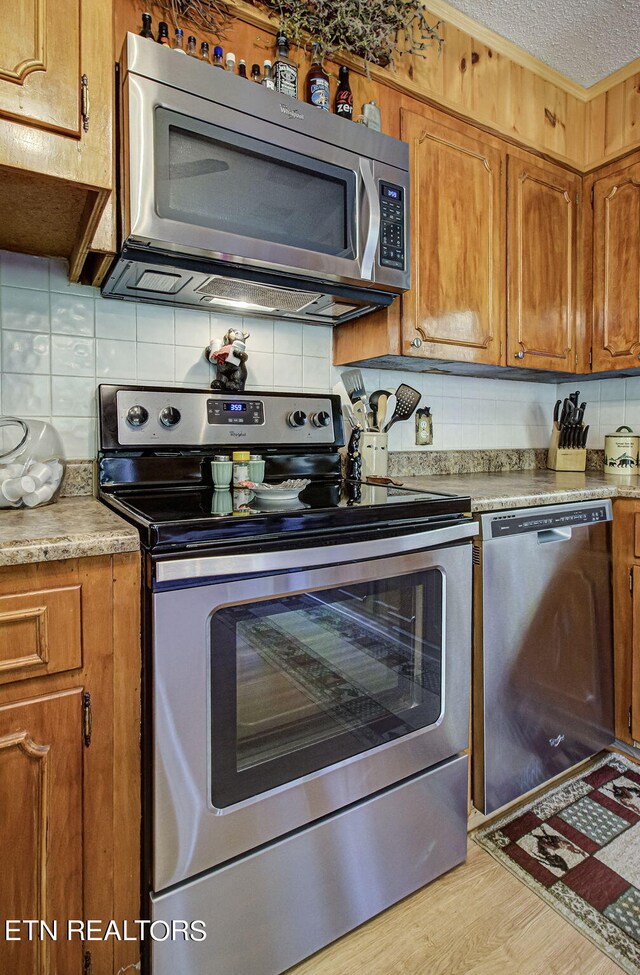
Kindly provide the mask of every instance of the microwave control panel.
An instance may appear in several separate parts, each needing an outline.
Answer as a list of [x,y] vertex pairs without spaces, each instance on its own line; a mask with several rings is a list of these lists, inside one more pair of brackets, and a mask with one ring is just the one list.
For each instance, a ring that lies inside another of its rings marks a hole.
[[381,181],[379,190],[381,215],[380,244],[379,262],[381,266],[404,270],[405,264],[405,230],[404,191],[403,187]]

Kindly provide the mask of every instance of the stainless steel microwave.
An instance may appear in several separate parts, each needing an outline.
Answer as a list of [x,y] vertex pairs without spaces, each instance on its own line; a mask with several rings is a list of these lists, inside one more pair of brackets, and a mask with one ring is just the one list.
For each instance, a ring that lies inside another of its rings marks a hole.
[[103,286],[103,295],[133,300],[335,324],[389,304],[410,286],[408,148],[407,144],[141,38],[128,33],[120,66],[120,202],[121,250]]

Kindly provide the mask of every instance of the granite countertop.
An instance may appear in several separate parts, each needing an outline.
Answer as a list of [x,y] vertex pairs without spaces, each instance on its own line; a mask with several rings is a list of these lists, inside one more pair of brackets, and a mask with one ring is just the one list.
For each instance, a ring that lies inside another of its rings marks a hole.
[[4,566],[100,555],[139,551],[140,543],[138,531],[93,497],[63,497],[53,504],[31,509],[0,510],[0,566]]
[[601,472],[565,473],[535,469],[525,471],[489,473],[485,472],[457,474],[421,475],[395,475],[404,486],[416,489],[471,496],[473,511],[484,511],[617,497],[640,498],[640,478],[632,475],[609,475]]

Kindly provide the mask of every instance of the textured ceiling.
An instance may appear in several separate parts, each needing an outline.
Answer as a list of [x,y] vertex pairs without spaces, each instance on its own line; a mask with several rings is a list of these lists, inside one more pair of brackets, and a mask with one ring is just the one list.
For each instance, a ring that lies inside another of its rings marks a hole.
[[449,0],[451,5],[473,19],[506,38],[579,84],[589,87],[640,56],[640,0],[507,0]]

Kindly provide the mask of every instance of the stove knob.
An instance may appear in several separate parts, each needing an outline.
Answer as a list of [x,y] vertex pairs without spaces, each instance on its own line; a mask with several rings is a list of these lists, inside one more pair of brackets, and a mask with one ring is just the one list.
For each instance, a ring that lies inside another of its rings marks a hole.
[[302,427],[306,424],[307,420],[307,416],[303,411],[296,410],[296,411],[289,413],[287,420],[289,426],[294,428],[298,428]]
[[169,406],[162,409],[159,416],[160,422],[166,427],[173,427],[180,421],[181,417],[180,411],[177,408]]
[[140,405],[134,405],[128,410],[126,419],[130,426],[135,427],[141,427],[149,420],[149,414],[147,409]]
[[312,414],[310,419],[313,426],[318,428],[321,427],[328,427],[331,423],[331,417],[329,413],[325,411],[321,411],[315,414]]

